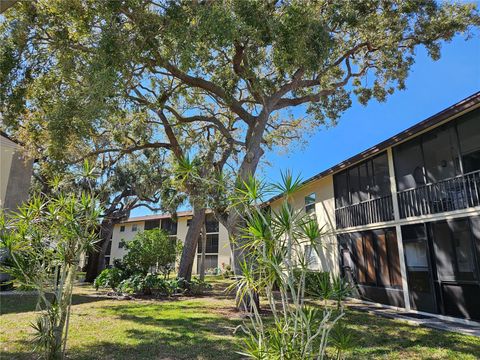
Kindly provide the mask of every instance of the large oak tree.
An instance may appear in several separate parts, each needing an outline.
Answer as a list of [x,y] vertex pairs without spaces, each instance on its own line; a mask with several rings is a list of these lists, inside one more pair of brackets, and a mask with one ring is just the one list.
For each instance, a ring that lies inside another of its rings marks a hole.
[[[382,102],[397,89],[403,89],[418,46],[424,46],[433,60],[438,60],[443,43],[479,24],[478,14],[474,3],[438,3],[434,0],[268,1],[227,0],[219,1],[107,0],[39,0],[18,4],[8,11],[0,30],[0,104],[5,123],[26,142],[35,141],[38,129],[47,133],[52,156],[58,155],[78,137],[103,136],[111,143],[93,151],[119,152],[140,147],[163,147],[171,151],[177,163],[182,163],[190,153],[202,160],[197,173],[202,178],[212,181],[227,169],[231,169],[238,184],[254,174],[266,149],[298,139],[326,124],[334,124],[351,103],[353,96],[364,105],[372,98]],[[234,240],[240,216],[237,208],[225,206],[225,197],[211,197],[215,190],[205,192],[195,181],[184,181],[185,190],[189,194],[196,214],[187,235],[187,245],[197,242],[205,208],[209,204]],[[148,135],[121,137],[106,124],[114,122],[127,117],[148,127]],[[236,260],[241,259],[240,243],[233,248]],[[292,112],[294,107],[300,107],[302,111]],[[185,258],[191,258],[193,249]]]

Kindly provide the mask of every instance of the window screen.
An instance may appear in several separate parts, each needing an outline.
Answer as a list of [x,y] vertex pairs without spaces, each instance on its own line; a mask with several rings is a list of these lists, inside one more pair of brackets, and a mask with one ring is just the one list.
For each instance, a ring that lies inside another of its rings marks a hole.
[[422,155],[422,151],[419,138],[414,140],[404,143],[394,148],[395,177],[396,177],[398,191],[401,191],[417,187],[425,184],[424,173],[423,174],[424,168]]
[[383,154],[372,159],[372,170],[369,175],[369,179],[373,179],[374,183],[371,188],[370,193],[372,198],[377,198],[386,196],[391,193],[390,184],[390,179],[387,154]]
[[429,224],[432,234],[434,244],[436,263],[439,280],[451,281],[456,280],[476,280],[474,250],[469,222],[467,218],[448,222],[444,221]]
[[155,229],[160,227],[160,220],[158,219],[156,220],[149,220],[145,221],[145,224],[144,229],[147,230]]
[[219,223],[216,219],[212,214],[208,214],[207,216],[206,214],[206,219],[205,224],[207,234],[208,233],[219,232]]
[[449,178],[453,177],[459,173],[458,164],[458,147],[454,125],[450,123],[448,126],[442,127],[424,135],[423,140],[423,150],[426,174],[429,182],[434,183]]
[[[211,272],[216,268],[218,267],[218,255],[205,255],[205,265],[204,267],[206,272]],[[200,273],[201,255],[197,255],[197,273]]]
[[165,231],[168,235],[176,235],[177,233],[177,222],[169,218],[165,219],[162,219],[161,224],[161,229]]
[[348,186],[347,176],[347,172],[345,171],[335,175],[334,178],[334,182],[335,198],[336,208],[339,208],[347,206],[350,204]]
[[459,121],[457,127],[458,135],[460,143],[460,149],[462,157],[463,167],[464,173],[475,171],[480,169],[480,112],[476,111]]
[[[218,234],[207,234],[206,241],[206,248],[205,252],[208,253],[218,253],[219,243],[219,238]],[[198,241],[198,247],[197,249],[198,253],[202,253],[202,242],[201,237]]]

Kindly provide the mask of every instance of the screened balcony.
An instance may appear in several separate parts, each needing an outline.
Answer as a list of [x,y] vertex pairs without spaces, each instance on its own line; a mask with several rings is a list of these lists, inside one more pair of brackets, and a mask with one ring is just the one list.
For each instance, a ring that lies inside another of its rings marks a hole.
[[480,206],[480,110],[476,110],[395,147],[393,150],[400,217],[405,218],[459,210]]
[[459,210],[473,207],[480,206],[480,170],[461,175],[432,184],[428,184],[397,193],[400,213],[400,218],[433,214],[443,212]]
[[383,197],[362,202],[352,205],[335,209],[336,225],[338,229],[365,225],[375,223],[390,221],[394,219],[392,199],[391,194]]
[[385,152],[334,175],[335,204],[336,226],[339,229],[359,226],[393,220],[393,212],[392,197],[390,189],[390,179],[387,156]]

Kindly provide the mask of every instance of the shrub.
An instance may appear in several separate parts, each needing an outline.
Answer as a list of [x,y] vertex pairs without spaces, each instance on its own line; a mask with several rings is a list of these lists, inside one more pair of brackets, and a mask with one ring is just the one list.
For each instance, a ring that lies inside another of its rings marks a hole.
[[192,280],[191,281],[186,283],[187,291],[188,295],[201,295],[205,293],[208,290],[212,289],[212,285],[204,281],[197,278],[192,278]]
[[[246,334],[241,354],[249,358],[258,359],[324,359],[330,331],[343,315],[343,309],[336,311],[326,306],[322,309],[309,307],[305,302],[305,294],[311,292],[331,296],[332,286],[329,273],[313,273],[308,270],[308,258],[303,246],[307,243],[316,248],[320,246],[324,233],[316,221],[300,210],[295,210],[289,202],[289,196],[301,186],[301,181],[287,173],[282,176],[283,183],[272,185],[284,194],[283,201],[276,209],[266,209],[260,205],[264,190],[272,188],[252,177],[239,186],[237,198],[231,199],[242,207],[243,225],[238,239],[245,254],[245,259],[241,264],[242,275],[231,287],[237,289],[237,302],[245,309],[252,313],[241,327]],[[269,309],[272,314],[272,321],[265,322],[260,314],[258,300],[260,295],[266,298]]]
[[141,232],[136,235],[133,240],[125,243],[127,252],[122,262],[127,271],[133,274],[138,273],[145,275],[151,270],[158,271],[167,277],[172,270],[177,257],[180,252],[180,245],[163,231],[159,229],[153,229]]
[[94,282],[94,285],[97,290],[101,287],[104,288],[110,288],[114,291],[116,291],[121,282],[125,279],[125,273],[120,269],[116,267],[111,267],[113,268],[108,268],[103,270],[97,277]]
[[165,279],[158,275],[152,274],[143,275],[141,274],[135,274],[121,281],[118,287],[118,292],[126,294],[135,294],[165,296],[171,296],[177,293],[180,293],[187,289],[186,282],[182,280],[172,279]]
[[[330,298],[331,296],[331,287],[330,274],[329,272],[313,271],[304,271],[305,290],[305,294],[308,296],[317,297],[321,299]],[[299,282],[302,271],[303,270],[297,269],[294,271],[296,284]]]

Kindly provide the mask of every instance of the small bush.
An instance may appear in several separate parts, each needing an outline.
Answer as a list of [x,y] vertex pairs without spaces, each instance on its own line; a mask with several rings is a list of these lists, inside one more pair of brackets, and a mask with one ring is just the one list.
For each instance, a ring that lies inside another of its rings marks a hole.
[[103,270],[97,277],[94,282],[94,286],[97,291],[100,287],[105,288],[110,288],[114,291],[116,291],[121,282],[125,279],[125,275],[123,271],[117,267],[108,268]]
[[[308,296],[312,296],[316,298],[327,299],[331,297],[331,281],[329,272],[313,271],[306,271],[305,274],[305,294]],[[296,281],[298,282],[300,280],[301,270],[294,271]]]
[[208,283],[197,278],[193,278],[190,282],[187,282],[187,293],[191,295],[201,295],[205,293],[208,290],[212,289],[212,285]]

